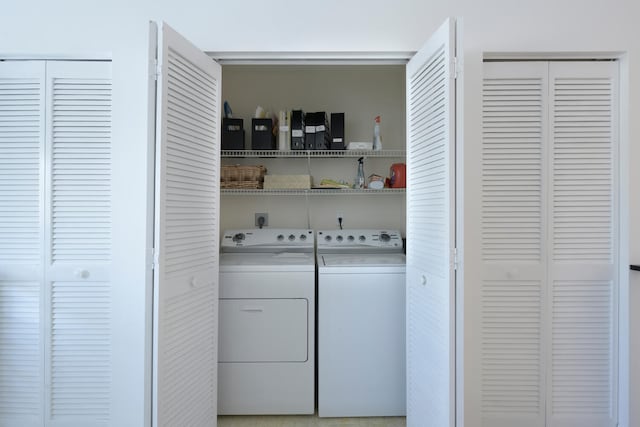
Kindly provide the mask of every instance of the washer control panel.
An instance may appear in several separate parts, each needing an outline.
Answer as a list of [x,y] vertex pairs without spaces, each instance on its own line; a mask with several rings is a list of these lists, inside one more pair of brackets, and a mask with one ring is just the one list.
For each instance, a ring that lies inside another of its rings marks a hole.
[[307,229],[242,229],[238,230],[226,230],[223,234],[221,242],[221,248],[223,251],[228,250],[244,250],[248,251],[253,250],[266,250],[281,251],[287,249],[306,249],[313,250],[315,240],[313,230]]
[[351,230],[319,230],[317,233],[317,245],[319,251],[326,250],[361,250],[365,249],[396,250],[402,251],[403,247],[403,242],[399,230],[357,229]]

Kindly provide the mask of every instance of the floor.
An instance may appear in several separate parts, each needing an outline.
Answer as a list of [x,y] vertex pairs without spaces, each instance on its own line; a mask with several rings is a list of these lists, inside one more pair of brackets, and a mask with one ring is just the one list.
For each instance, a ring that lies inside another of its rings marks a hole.
[[406,421],[405,417],[374,417],[352,418],[319,418],[315,415],[301,416],[303,415],[291,415],[287,416],[218,416],[218,427],[406,427]]

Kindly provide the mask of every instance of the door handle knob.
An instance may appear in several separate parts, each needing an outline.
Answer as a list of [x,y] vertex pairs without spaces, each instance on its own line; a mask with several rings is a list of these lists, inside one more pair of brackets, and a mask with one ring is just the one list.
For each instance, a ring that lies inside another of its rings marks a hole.
[[77,278],[82,279],[86,279],[90,276],[90,272],[87,270],[77,270],[75,271],[74,272],[74,276]]

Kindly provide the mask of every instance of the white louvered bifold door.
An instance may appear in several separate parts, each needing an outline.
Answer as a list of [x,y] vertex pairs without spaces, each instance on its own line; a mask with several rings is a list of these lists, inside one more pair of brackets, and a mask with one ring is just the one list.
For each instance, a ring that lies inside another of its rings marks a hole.
[[481,179],[480,318],[475,330],[479,332],[477,355],[480,359],[479,379],[480,413],[465,418],[486,427],[536,426],[563,427],[605,427],[617,425],[618,354],[617,204],[617,64],[613,62],[535,62],[488,62],[484,64]]
[[219,190],[220,110],[221,67],[163,23],[161,30],[156,156],[156,263],[154,275],[154,405],[153,424],[157,426],[191,425],[196,426],[214,426],[217,422],[217,381]]
[[45,131],[44,115],[45,85],[45,62],[15,61],[0,62],[0,426],[42,426],[44,406],[43,381],[44,352],[43,335],[43,296],[44,180],[43,174]]
[[112,95],[110,62],[47,61],[47,104],[46,109],[47,149],[45,166],[47,201],[45,211],[45,295],[47,337],[45,343],[45,423],[51,426],[109,426],[112,409],[112,367],[115,362],[112,353],[113,320],[111,275],[112,257],[112,196],[111,191],[112,159],[111,149]]
[[544,398],[544,323],[546,314],[544,308],[546,272],[545,251],[545,163],[547,124],[547,63],[484,63],[483,93],[481,209],[481,264],[480,288],[481,320],[474,326],[479,333],[480,350],[475,354],[482,360],[479,373],[481,414],[473,422],[481,420],[484,427],[525,427],[544,426],[545,403]]
[[454,229],[455,119],[455,85],[453,65],[455,49],[455,21],[446,22],[414,57],[407,66],[407,217],[407,426],[453,426],[455,422],[455,346],[455,308],[455,280],[453,272]]
[[557,427],[611,427],[617,425],[618,348],[618,243],[618,216],[617,141],[618,69],[617,62],[553,62],[549,69],[550,99],[549,204],[550,226],[548,231],[549,247],[549,291],[548,300],[550,327],[547,381],[547,425]]

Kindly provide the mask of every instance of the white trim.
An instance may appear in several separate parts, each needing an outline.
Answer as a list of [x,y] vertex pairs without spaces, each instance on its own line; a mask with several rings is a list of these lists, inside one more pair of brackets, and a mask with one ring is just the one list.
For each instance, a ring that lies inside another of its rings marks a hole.
[[9,54],[0,52],[0,60],[25,61],[33,60],[52,61],[112,61],[112,54],[109,52],[92,53],[66,54],[55,55],[38,53],[34,53],[30,54],[26,53],[14,54]]
[[625,54],[622,52],[482,52],[482,61],[524,61],[528,60],[537,61],[549,61],[572,60],[614,60],[622,58]]
[[155,134],[156,130],[157,80],[155,74],[158,62],[158,27],[156,22],[150,21],[149,26],[149,35],[148,58],[150,65],[149,75],[151,76],[152,66],[154,75],[148,79],[148,88],[147,159],[146,169],[147,173],[146,228],[146,250],[145,311],[151,315],[145,316],[145,366],[150,369],[145,369],[144,380],[144,427],[151,427],[154,419],[153,412],[155,395],[152,390],[155,385],[153,374],[155,370],[155,361],[153,356],[154,334],[153,324],[154,294],[154,267],[157,262],[154,249],[155,211],[155,187],[156,141]]
[[292,51],[288,52],[284,51],[259,52],[253,51],[223,51],[221,52],[205,52],[212,58],[222,65],[228,64],[241,65],[253,65],[257,64],[266,65],[285,65],[302,64],[325,65],[346,65],[350,64],[371,65],[396,64],[406,64],[415,52],[397,51],[377,52],[373,51],[369,52],[354,52],[350,51],[338,52],[308,52]]
[[454,281],[455,291],[455,370],[455,402],[454,406],[455,416],[454,427],[465,427],[465,385],[466,381],[465,372],[465,291],[465,266],[464,259],[466,235],[464,225],[465,195],[464,188],[465,178],[464,147],[465,143],[464,132],[465,125],[464,108],[464,84],[465,80],[464,71],[464,18],[456,18],[455,27],[455,51],[457,74],[455,82],[455,108],[451,115],[455,121],[454,155],[455,179],[455,187],[454,191],[455,203],[454,217],[455,221],[455,237],[454,242],[457,254],[457,268]]
[[630,149],[629,128],[630,124],[629,93],[629,62],[627,54],[619,55],[618,108],[618,152],[619,158],[617,164],[619,173],[618,177],[619,193],[618,197],[619,209],[618,215],[619,270],[618,274],[619,282],[618,304],[619,316],[618,320],[619,346],[618,352],[619,362],[618,371],[619,375],[618,384],[618,426],[625,427],[630,427],[630,384],[634,379],[630,377],[632,373],[630,369],[630,338],[631,333],[630,316],[630,297],[629,262],[630,248],[629,233],[630,194],[629,169]]

